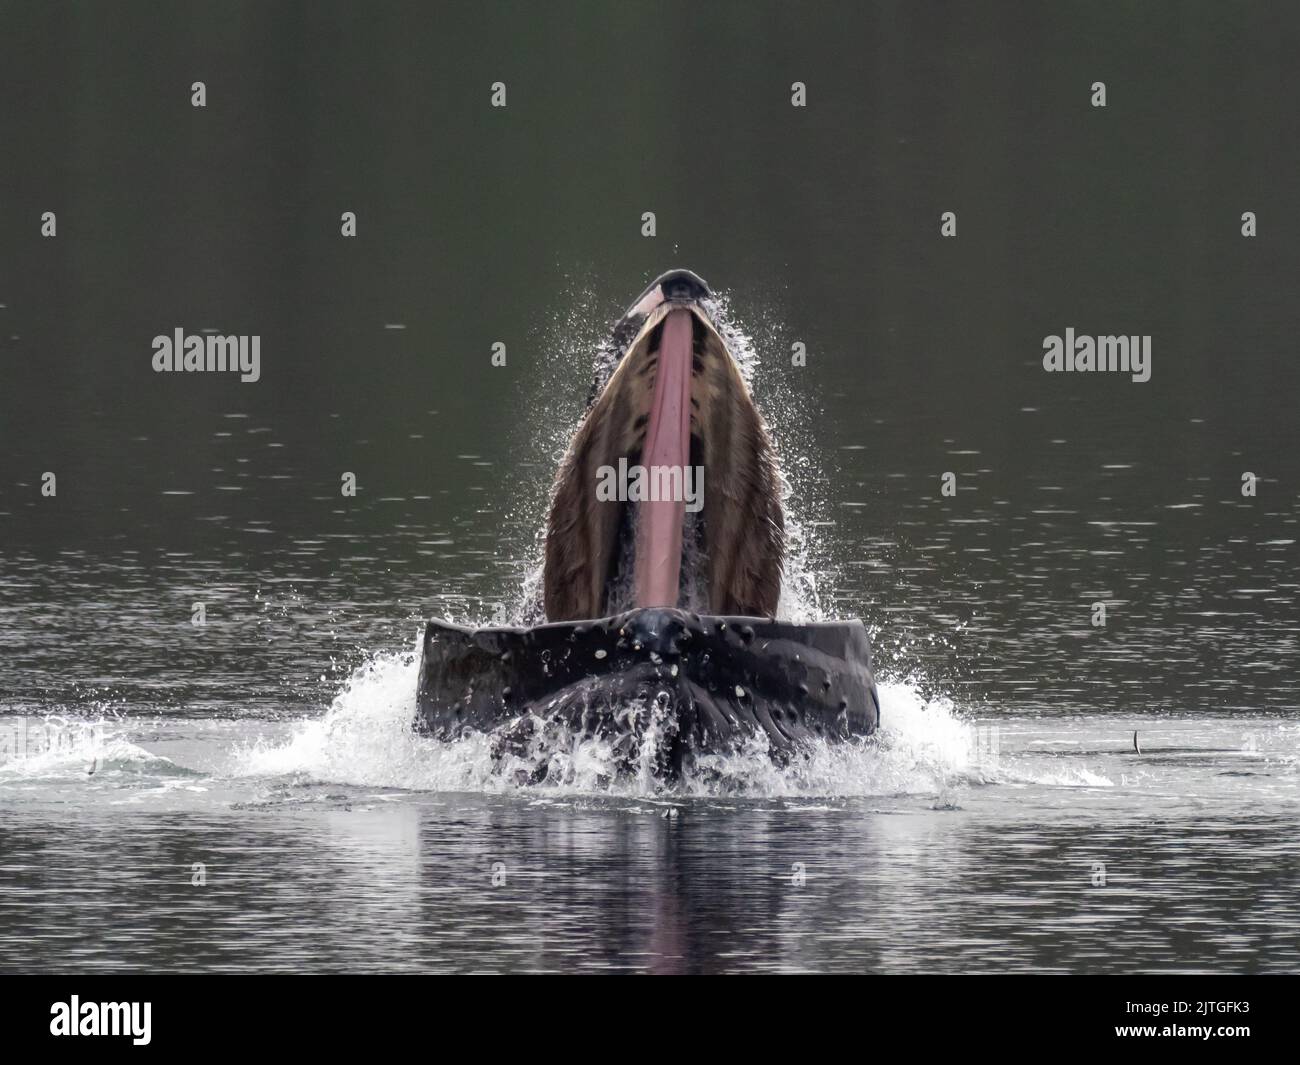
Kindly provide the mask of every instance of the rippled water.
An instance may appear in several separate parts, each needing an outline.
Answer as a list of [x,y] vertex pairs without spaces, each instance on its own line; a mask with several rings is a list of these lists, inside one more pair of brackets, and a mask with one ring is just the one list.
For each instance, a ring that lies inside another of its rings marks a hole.
[[[515,499],[497,489],[514,462],[467,452],[457,459],[462,499],[484,486],[481,508],[389,497],[352,512],[333,508],[317,533],[282,531],[214,510],[212,492],[180,497],[167,528],[194,528],[194,551],[151,547],[148,527],[82,548],[26,547],[7,556],[0,577],[0,636],[9,750],[25,749],[0,765],[0,965],[8,969],[737,971],[780,969],[922,971],[1292,970],[1300,960],[1300,719],[1294,712],[1294,618],[1286,582],[1245,581],[1224,559],[1249,555],[1261,567],[1292,557],[1291,518],[1265,514],[1216,551],[1179,535],[1177,554],[1202,558],[1198,570],[1164,569],[1147,553],[1125,563],[1147,588],[1139,612],[1114,598],[1110,625],[1094,630],[1086,607],[1104,591],[1090,559],[1108,542],[1142,552],[1158,535],[1016,511],[1019,537],[976,505],[950,515],[939,501],[898,507],[898,533],[834,561],[862,508],[794,498],[796,548],[785,605],[796,615],[867,617],[884,670],[881,736],[776,770],[761,750],[720,760],[676,787],[610,773],[610,752],[584,740],[548,753],[548,785],[525,787],[474,738],[447,745],[413,734],[416,638],[425,615],[505,621],[524,609],[541,490]],[[220,440],[239,468],[277,440],[271,427],[223,417]],[[837,465],[795,432],[785,434],[786,468]],[[778,432],[807,420],[798,402],[777,390],[766,398]],[[857,494],[898,493],[884,470]],[[1189,607],[1232,601],[1235,609],[1170,611],[1181,595]],[[1142,527],[1171,530],[1178,512]],[[206,625],[193,625],[193,603],[204,603]],[[1075,588],[1069,574],[1088,574],[1093,588]],[[555,433],[543,418],[523,432]]]
[[[960,718],[946,702],[925,702],[907,685],[887,684],[881,692],[890,722],[878,746],[824,753],[799,773],[777,773],[759,761],[733,767],[734,791],[720,795],[645,792],[632,782],[601,786],[580,773],[567,785],[520,790],[491,775],[483,744],[437,745],[408,731],[414,668],[406,656],[391,656],[361,674],[326,714],[296,724],[177,716],[96,726],[51,723],[53,750],[0,773],[5,813],[0,870],[0,964],[9,969],[652,971],[820,970],[973,971],[1293,970],[1300,959],[1295,796],[1300,727],[1264,717],[1244,722],[1216,717],[1114,717],[1098,722],[998,714],[996,744],[988,743],[989,719]],[[1127,744],[1131,728],[1140,728],[1141,755]]]
[[[383,19],[346,4],[179,7],[167,20],[16,7],[0,41],[0,941],[3,970],[1293,971],[1300,962],[1300,453],[1294,323],[1297,21],[1289,15],[1097,4],[1018,13],[927,5],[701,5],[663,1],[602,11],[396,4]],[[755,750],[667,792],[646,779],[610,778],[605,751],[579,742],[554,752],[547,786],[519,787],[475,739],[446,746],[413,735],[416,640],[425,617],[496,623],[520,616],[536,582],[537,535],[553,470],[585,400],[599,338],[648,278],[681,265],[713,283],[791,482],[794,549],[785,606],[795,617],[863,617],[883,676],[881,737],[778,772]],[[262,336],[258,384],[150,371],[150,338],[178,327]],[[1042,337],[1064,329],[1154,336],[1151,381],[1042,373]],[[706,62],[680,42],[685,19],[730,49]],[[488,115],[485,90],[499,76],[510,84],[510,109]],[[1111,80],[1111,107],[1086,107],[1095,77]],[[211,106],[191,109],[186,86],[206,77]],[[939,212],[952,209],[961,236],[937,237]],[[808,82],[809,108],[788,107],[794,78]],[[358,238],[339,237],[340,211],[358,212]],[[58,211],[58,239],[41,238],[36,218]],[[1245,209],[1259,213],[1258,238],[1238,234]],[[658,211],[658,237],[639,235],[647,210]]]

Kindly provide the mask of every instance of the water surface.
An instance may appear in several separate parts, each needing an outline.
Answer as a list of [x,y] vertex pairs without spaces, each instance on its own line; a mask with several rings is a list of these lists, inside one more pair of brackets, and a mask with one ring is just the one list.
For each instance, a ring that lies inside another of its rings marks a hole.
[[[1289,7],[1009,6],[676,4],[662,0],[617,9],[245,4],[146,11],[6,4],[0,66],[0,741],[11,756],[0,763],[0,966],[7,970],[1294,971],[1300,951],[1300,671],[1295,315],[1298,19]],[[866,620],[883,678],[881,739],[778,772],[756,751],[675,789],[610,776],[602,749],[577,743],[556,757],[548,786],[518,787],[473,739],[447,748],[412,735],[416,641],[423,618],[508,622],[527,606],[547,488],[584,402],[598,339],[650,277],[674,265],[695,268],[717,288],[792,488],[789,614]],[[259,382],[152,372],[151,338],[178,328],[262,336]],[[1153,336],[1152,380],[1042,372],[1042,338],[1065,330]],[[1111,90],[1105,111],[1087,105],[1097,78]],[[809,107],[789,107],[792,81],[807,83]],[[945,210],[958,213],[958,238],[937,235]],[[358,213],[358,237],[340,237],[342,211]],[[1258,238],[1239,235],[1243,210],[1259,216]],[[189,85],[202,79],[210,105],[192,109]],[[46,210],[58,213],[58,237],[39,236]],[[487,106],[499,78],[510,105]]]

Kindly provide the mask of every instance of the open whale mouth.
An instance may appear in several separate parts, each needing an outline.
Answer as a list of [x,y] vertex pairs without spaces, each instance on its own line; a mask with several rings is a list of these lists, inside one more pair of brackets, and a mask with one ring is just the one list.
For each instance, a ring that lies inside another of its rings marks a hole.
[[614,366],[597,379],[587,412],[560,466],[547,523],[543,584],[546,624],[472,629],[432,619],[425,628],[417,693],[418,725],[438,738],[453,739],[473,730],[490,734],[500,766],[532,765],[532,780],[568,763],[573,744],[591,736],[610,744],[620,771],[677,777],[697,755],[737,750],[758,738],[779,761],[814,743],[869,736],[880,718],[866,632],[859,619],[800,625],[775,619],[783,565],[784,537],[778,478],[770,439],[730,352],[709,311],[709,289],[697,275],[678,269],[661,276],[636,300],[613,332]]
[[769,438],[733,358],[706,307],[709,287],[692,272],[677,269],[658,278],[636,301],[614,331],[618,361],[606,384],[599,388],[560,468],[548,524],[544,588],[546,617],[552,621],[601,616],[631,608],[681,607],[703,612],[773,616],[779,594],[784,542],[778,479]]

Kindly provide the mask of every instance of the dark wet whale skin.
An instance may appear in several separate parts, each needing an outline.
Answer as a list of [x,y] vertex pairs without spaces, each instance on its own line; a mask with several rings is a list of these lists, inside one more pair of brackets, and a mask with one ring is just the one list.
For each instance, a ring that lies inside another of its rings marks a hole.
[[497,753],[516,752],[535,742],[548,723],[564,725],[570,735],[581,733],[611,739],[627,770],[638,764],[648,729],[658,730],[650,766],[658,776],[675,777],[696,753],[733,751],[756,737],[765,738],[770,755],[782,763],[810,743],[870,736],[879,724],[879,708],[866,631],[860,621],[800,624],[756,618],[704,616],[658,607],[585,622],[474,630],[434,621],[426,627],[417,697],[422,728],[442,739],[455,739],[468,730],[495,733]]

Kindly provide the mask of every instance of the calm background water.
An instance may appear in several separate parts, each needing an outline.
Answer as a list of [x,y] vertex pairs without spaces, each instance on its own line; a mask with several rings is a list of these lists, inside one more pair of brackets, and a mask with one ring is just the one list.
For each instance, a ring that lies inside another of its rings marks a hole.
[[[0,5],[0,720],[29,738],[29,757],[0,764],[0,965],[7,969],[465,969],[1294,970],[1300,955],[1297,329],[1300,19],[1288,6],[707,4],[589,5]],[[514,789],[474,744],[437,749],[407,734],[420,619],[508,620],[522,603],[552,471],[584,403],[595,342],[652,275],[679,264],[705,275],[752,346],[753,389],[779,440],[799,539],[789,605],[798,614],[864,617],[886,677],[882,748],[821,756],[801,773],[728,765],[724,786],[664,794],[601,778],[599,752],[576,750],[561,787]],[[179,328],[262,336],[261,381],[151,372],[151,339]],[[1078,332],[1152,335],[1152,379],[1043,373],[1043,336]],[[957,212],[958,238],[939,238],[940,212]],[[57,212],[58,237],[40,237],[41,212]],[[791,82],[807,83],[808,107],[790,107]],[[489,107],[492,82],[506,82],[508,107]],[[345,210],[358,214],[357,238],[339,236]],[[190,107],[193,81],[206,82],[208,107]],[[1096,80],[1107,82],[1108,107],[1088,105]],[[1257,213],[1259,236],[1239,235],[1245,210]],[[642,212],[656,212],[658,236],[641,237]]]

